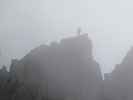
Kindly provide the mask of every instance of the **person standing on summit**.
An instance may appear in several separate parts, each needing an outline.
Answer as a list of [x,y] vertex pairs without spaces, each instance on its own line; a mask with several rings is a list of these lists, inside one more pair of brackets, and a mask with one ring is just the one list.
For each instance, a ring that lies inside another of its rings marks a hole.
[[79,27],[77,30],[77,35],[81,35],[82,31],[83,30]]

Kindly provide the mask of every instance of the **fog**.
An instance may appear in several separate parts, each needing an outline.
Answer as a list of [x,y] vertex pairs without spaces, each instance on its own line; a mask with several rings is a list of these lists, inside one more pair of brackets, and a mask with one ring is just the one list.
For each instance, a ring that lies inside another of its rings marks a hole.
[[133,16],[132,12],[133,8],[132,4],[132,0],[109,0],[111,1],[103,0],[0,0],[0,54],[0,58],[1,66],[4,64],[9,66],[11,58],[19,58],[19,59],[29,52],[32,49],[41,44],[49,43],[47,42],[52,41],[56,41],[62,38],[70,36],[75,35],[78,27],[81,27],[83,33],[87,33],[93,43],[93,54],[95,58],[100,64],[102,68],[103,72],[110,72],[117,63],[120,63],[123,58],[129,49],[133,44],[132,34],[133,32]]

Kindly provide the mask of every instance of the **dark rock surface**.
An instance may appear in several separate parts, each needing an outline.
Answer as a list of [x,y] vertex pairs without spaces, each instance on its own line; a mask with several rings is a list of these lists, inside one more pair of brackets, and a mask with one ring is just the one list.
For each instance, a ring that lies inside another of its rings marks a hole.
[[132,100],[133,98],[133,49],[132,47],[125,57],[121,63],[122,64],[117,64],[115,69],[114,69],[112,73],[111,73],[107,75],[111,77],[109,77],[104,80],[104,84],[106,85],[104,85],[105,89],[104,92],[105,92],[104,94],[106,98],[106,100]]
[[39,100],[69,100],[99,100],[103,97],[101,97],[102,91],[102,77],[100,69],[98,63],[93,59],[92,50],[92,44],[90,40],[89,39],[87,34],[83,34],[85,35],[81,35],[64,39],[61,40],[60,43],[54,43],[54,42],[49,45],[43,45],[34,49],[28,54],[25,57],[18,61],[14,61],[13,65],[12,65],[10,70],[16,74],[18,80],[35,91],[35,94],[38,95],[38,99],[35,100]]

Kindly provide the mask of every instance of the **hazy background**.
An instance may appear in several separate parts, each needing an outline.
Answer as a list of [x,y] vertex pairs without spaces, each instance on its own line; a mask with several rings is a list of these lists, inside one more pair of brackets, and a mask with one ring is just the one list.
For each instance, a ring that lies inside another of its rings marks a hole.
[[20,59],[22,57],[32,49],[41,44],[51,41],[56,40],[73,35],[76,35],[76,31],[79,26],[82,27],[83,32],[88,33],[89,37],[92,39],[94,48],[94,54],[95,58],[100,64],[102,68],[103,72],[110,72],[117,63],[119,63],[133,44],[133,12],[132,14],[133,8],[133,0],[0,0],[0,66],[5,65],[9,66],[11,58],[16,58]]

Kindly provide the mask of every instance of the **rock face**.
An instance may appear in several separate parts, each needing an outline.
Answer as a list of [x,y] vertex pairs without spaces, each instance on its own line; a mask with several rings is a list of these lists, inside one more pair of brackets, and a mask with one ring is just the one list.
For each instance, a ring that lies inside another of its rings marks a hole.
[[99,100],[101,99],[102,89],[102,77],[100,69],[98,63],[93,59],[92,52],[92,46],[91,42],[86,34],[82,35],[81,35],[64,39],[59,42],[61,43],[54,43],[54,42],[49,45],[43,45],[33,50],[22,59],[18,61],[14,61],[14,65],[11,66],[11,70],[15,73],[18,79],[26,85],[30,87],[35,91],[38,96],[38,100],[46,100],[44,99],[51,100]]
[[133,48],[127,53],[126,57],[123,60],[121,64],[118,64],[112,73],[108,74],[108,76],[111,76],[105,79],[105,96],[107,100],[109,99],[110,100],[132,100],[133,98]]

